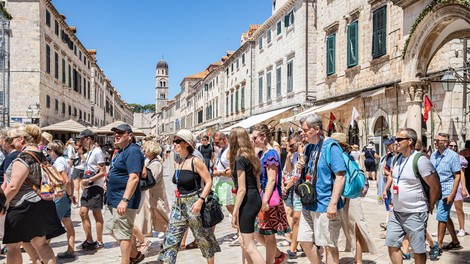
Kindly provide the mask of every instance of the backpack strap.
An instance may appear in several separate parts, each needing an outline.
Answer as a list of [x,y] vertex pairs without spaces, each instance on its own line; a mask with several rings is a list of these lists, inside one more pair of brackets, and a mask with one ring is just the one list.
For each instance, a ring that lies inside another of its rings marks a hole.
[[420,174],[418,166],[418,162],[420,158],[420,157],[424,156],[424,154],[420,152],[418,152],[415,156],[413,160],[413,165],[412,163],[413,171],[414,173],[417,178],[422,179],[422,175]]
[[393,157],[392,165],[395,166],[398,160],[398,158],[399,158],[403,155],[401,153],[397,153],[399,154],[395,155],[394,159]]

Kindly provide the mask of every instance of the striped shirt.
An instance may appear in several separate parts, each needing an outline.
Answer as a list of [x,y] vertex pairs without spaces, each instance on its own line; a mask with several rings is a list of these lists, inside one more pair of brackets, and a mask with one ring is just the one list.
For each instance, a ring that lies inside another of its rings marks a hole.
[[437,149],[431,156],[431,161],[437,172],[439,176],[441,184],[442,190],[442,196],[447,196],[451,193],[454,183],[454,173],[460,173],[461,167],[460,159],[457,153],[449,149],[445,149],[441,155]]

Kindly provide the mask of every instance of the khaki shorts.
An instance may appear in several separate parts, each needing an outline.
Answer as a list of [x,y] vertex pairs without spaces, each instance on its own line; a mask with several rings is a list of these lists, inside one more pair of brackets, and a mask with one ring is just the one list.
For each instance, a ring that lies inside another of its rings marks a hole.
[[341,226],[341,210],[338,210],[338,217],[333,220],[329,220],[326,213],[320,213],[307,210],[303,209],[302,212],[299,225],[298,238],[298,242],[314,242],[316,246],[320,246],[337,247]]
[[131,209],[127,208],[125,215],[122,216],[118,214],[117,209],[110,206],[105,206],[104,211],[105,209],[104,216],[104,230],[103,234],[107,235],[111,235],[117,240],[129,240],[131,237],[137,210],[135,209]]

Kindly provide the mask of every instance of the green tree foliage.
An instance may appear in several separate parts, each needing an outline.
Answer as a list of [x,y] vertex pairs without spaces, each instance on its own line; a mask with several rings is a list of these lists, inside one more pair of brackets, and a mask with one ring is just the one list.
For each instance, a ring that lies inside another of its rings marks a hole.
[[134,113],[148,113],[155,112],[155,104],[139,105],[141,104],[129,104],[129,105],[133,110]]

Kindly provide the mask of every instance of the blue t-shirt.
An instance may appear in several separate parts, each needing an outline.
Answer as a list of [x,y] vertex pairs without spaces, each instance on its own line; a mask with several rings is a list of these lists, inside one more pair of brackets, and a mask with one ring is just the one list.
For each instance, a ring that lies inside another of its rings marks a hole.
[[[346,166],[342,157],[342,149],[336,145],[331,146],[331,150],[330,165],[327,164],[326,157],[326,151],[335,140],[328,138],[324,140],[321,150],[317,168],[318,172],[318,177],[316,185],[317,199],[317,203],[313,205],[309,206],[303,206],[305,209],[316,212],[320,212],[322,213],[327,211],[327,208],[331,199],[334,182],[335,179],[333,174],[335,174],[341,171],[346,171]],[[344,205],[342,199],[338,199],[337,209],[341,209]],[[318,144],[314,146],[313,152],[317,151]],[[310,164],[309,160],[306,164]],[[310,160],[310,157],[315,155],[308,156]]]
[[461,169],[461,165],[459,155],[455,152],[449,149],[445,149],[442,155],[437,150],[431,155],[430,159],[439,176],[441,184],[442,193],[442,197],[450,195],[453,187],[455,177],[454,173],[460,173]]
[[[107,204],[116,209],[123,197],[126,188],[130,173],[137,173],[139,176],[142,171],[144,164],[144,157],[139,147],[136,144],[132,143],[124,149],[119,150],[114,158],[108,174],[107,185]],[[138,184],[135,192],[129,200],[128,208],[134,209],[138,209],[139,207],[141,196],[140,186]]]

